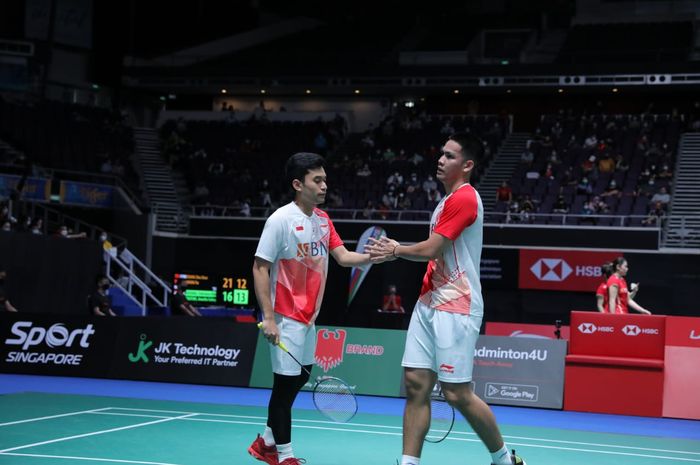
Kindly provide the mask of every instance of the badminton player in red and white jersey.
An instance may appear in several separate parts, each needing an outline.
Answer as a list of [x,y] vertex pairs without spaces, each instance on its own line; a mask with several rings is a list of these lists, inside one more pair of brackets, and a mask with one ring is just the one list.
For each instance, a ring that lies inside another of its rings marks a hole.
[[[252,456],[271,465],[298,465],[304,461],[295,457],[291,444],[291,409],[298,392],[308,381],[315,355],[316,333],[314,324],[322,302],[327,275],[329,254],[340,266],[351,267],[369,263],[370,255],[347,251],[328,215],[316,207],[324,202],[327,190],[324,158],[314,153],[297,153],[289,158],[285,166],[286,177],[294,191],[294,200],[276,211],[267,219],[256,251],[253,272],[256,297],[263,314],[262,329],[265,337],[272,343],[271,352],[272,369],[274,374],[273,386],[268,408],[267,426],[262,436],[258,436],[248,450]],[[277,346],[281,340],[290,353],[309,370],[304,372],[297,363]]]
[[633,299],[638,289],[638,285],[633,283],[633,290],[630,294],[625,277],[629,269],[627,262],[623,257],[618,257],[611,262],[612,266],[613,272],[607,282],[609,299],[608,302],[608,308],[610,313],[623,314],[628,314],[628,307],[639,313],[650,315],[652,313],[640,305]]
[[602,313],[607,312],[608,308],[608,297],[609,299],[607,281],[612,274],[612,265],[610,262],[606,262],[601,266],[601,270],[603,275],[603,281],[599,285],[596,291],[596,302],[597,310]]
[[446,195],[432,214],[430,238],[417,244],[404,245],[387,238],[373,242],[367,249],[373,259],[397,258],[428,262],[419,298],[414,309],[408,331],[402,364],[404,368],[407,399],[404,413],[403,450],[401,465],[419,465],[422,447],[430,422],[430,397],[437,379],[448,403],[465,417],[488,449],[495,465],[525,465],[520,457],[511,454],[505,444],[491,409],[473,392],[471,384],[474,353],[484,310],[480,280],[480,260],[483,238],[483,207],[479,194],[469,182],[474,169],[484,153],[482,142],[468,134],[453,134],[444,146],[437,167],[437,177],[444,186]]

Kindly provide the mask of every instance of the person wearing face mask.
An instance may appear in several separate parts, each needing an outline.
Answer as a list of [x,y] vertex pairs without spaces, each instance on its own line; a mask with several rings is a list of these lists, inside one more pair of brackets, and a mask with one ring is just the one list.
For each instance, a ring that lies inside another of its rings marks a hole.
[[90,315],[97,316],[116,316],[111,307],[111,299],[107,294],[109,287],[109,281],[107,277],[103,275],[99,275],[96,280],[96,290],[88,299],[88,310]]
[[5,283],[7,275],[6,270],[2,267],[0,267],[0,311],[16,312],[18,311],[10,302],[7,296],[5,289]]
[[170,303],[171,305],[171,311],[172,315],[199,317],[202,316],[198,309],[188,302],[185,293],[187,286],[186,280],[181,279],[173,292]]

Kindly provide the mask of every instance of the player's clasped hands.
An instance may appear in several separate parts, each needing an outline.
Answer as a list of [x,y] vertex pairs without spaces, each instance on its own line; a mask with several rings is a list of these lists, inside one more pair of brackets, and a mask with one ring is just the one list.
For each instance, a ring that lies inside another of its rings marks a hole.
[[394,253],[395,248],[400,244],[398,242],[383,235],[379,240],[373,238],[369,238],[369,244],[365,246],[365,252],[370,253],[370,261],[373,263],[380,263],[394,260],[397,258]]

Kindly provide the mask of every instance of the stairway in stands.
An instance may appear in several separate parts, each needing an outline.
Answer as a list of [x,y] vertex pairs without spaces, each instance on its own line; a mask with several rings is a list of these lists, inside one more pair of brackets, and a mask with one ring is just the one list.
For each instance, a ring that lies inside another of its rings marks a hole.
[[670,216],[665,225],[664,246],[670,248],[700,248],[700,184],[698,180],[700,176],[700,133],[684,133],[681,138],[675,170],[670,209]]
[[504,180],[508,181],[519,164],[521,155],[525,149],[526,141],[532,137],[529,133],[510,133],[501,146],[494,160],[478,186],[478,190],[481,197],[485,212],[490,212],[494,210],[496,192],[498,188]]
[[138,166],[141,172],[145,190],[151,207],[156,216],[156,229],[163,232],[178,233],[186,233],[188,228],[188,222],[179,197],[172,169],[161,154],[159,137],[156,130],[149,128],[134,128],[134,135]]

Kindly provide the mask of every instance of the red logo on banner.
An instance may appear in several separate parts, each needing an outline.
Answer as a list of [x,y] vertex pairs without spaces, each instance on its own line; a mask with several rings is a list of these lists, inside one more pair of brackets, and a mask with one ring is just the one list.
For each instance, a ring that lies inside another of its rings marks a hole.
[[621,255],[619,252],[599,252],[556,250],[520,250],[519,287],[523,289],[534,289],[580,291],[589,291],[594,292],[599,284],[604,279],[601,270],[601,265]]
[[337,366],[342,362],[347,331],[340,329],[333,331],[325,329],[320,329],[317,333],[317,342],[315,354],[315,362],[323,369],[324,373]]

